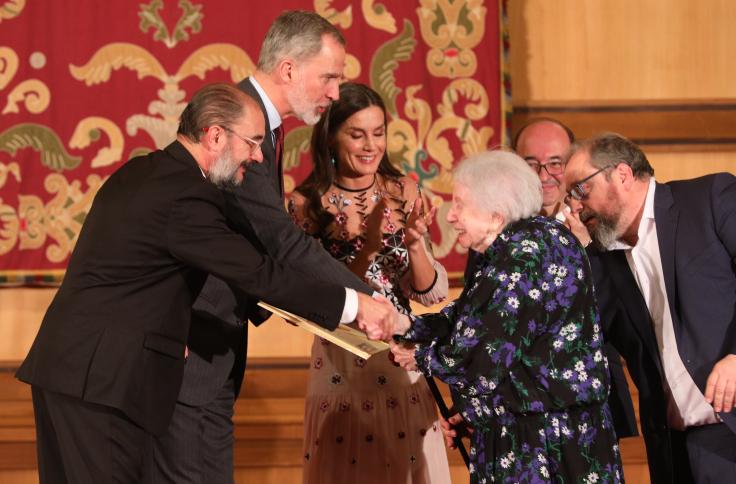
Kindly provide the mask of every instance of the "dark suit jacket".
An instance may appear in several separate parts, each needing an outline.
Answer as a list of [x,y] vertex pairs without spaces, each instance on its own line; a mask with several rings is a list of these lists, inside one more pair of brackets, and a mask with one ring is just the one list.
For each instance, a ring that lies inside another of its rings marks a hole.
[[[264,103],[248,77],[237,86],[257,101],[266,120],[266,138],[262,146],[264,161],[259,165],[249,167],[243,184],[226,194],[228,222],[234,230],[247,236],[263,253],[310,276],[306,281],[317,280],[328,281],[369,294],[373,291],[342,264],[330,256],[315,239],[296,226],[284,207],[280,168],[277,164],[274,145],[270,135],[271,130]],[[179,400],[189,405],[200,406],[211,401],[228,378],[233,377],[237,396],[243,378],[247,346],[247,319],[259,325],[268,315],[258,311],[254,300],[238,302],[224,282],[210,276],[194,306],[192,329],[189,341],[190,354]]]
[[180,143],[174,142],[165,149],[129,161],[109,178],[98,192],[82,229],[62,285],[47,312],[29,354],[18,371],[18,378],[35,386],[119,409],[148,431],[160,435],[167,427],[178,395],[184,367],[184,348],[188,334],[192,304],[209,272],[229,282],[239,295],[260,298],[331,326],[338,323],[344,302],[344,289],[336,285],[322,283],[302,284],[302,275],[287,271],[254,248],[242,235],[234,233],[225,222],[223,193],[204,178],[194,159]]
[[[654,201],[655,221],[665,283],[679,354],[685,366],[700,390],[704,392],[707,378],[715,363],[728,354],[736,354],[736,177],[724,173],[688,180],[657,184]],[[606,335],[622,354],[639,392],[641,425],[646,444],[652,483],[668,483],[676,481],[672,468],[669,433],[666,417],[666,402],[662,382],[664,378],[658,347],[647,307],[628,265],[624,251],[601,252],[595,263],[600,265],[596,282],[603,313],[607,318]],[[719,415],[736,434],[736,411]]]

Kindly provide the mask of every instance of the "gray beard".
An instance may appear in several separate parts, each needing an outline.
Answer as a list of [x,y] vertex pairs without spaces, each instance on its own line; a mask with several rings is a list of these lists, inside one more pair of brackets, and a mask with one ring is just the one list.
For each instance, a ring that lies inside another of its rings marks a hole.
[[315,111],[316,106],[310,104],[306,99],[306,94],[304,86],[301,83],[297,88],[289,91],[287,91],[287,100],[292,109],[295,117],[309,126],[315,125],[322,116]]
[[231,150],[226,150],[220,157],[215,160],[211,167],[208,175],[210,181],[220,188],[227,188],[236,186],[239,184],[236,180],[236,175],[241,163],[234,163],[231,154]]
[[618,225],[618,221],[610,217],[605,217],[598,215],[598,222],[594,230],[592,231],[591,236],[600,250],[607,250],[618,240],[619,236],[616,226]]

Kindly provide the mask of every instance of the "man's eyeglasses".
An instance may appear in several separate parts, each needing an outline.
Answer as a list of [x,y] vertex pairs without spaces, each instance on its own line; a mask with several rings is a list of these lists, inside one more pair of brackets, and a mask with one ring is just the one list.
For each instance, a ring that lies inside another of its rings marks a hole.
[[567,202],[571,198],[580,201],[586,199],[590,193],[584,184],[598,174],[608,169],[616,167],[614,165],[609,165],[599,169],[590,175],[581,180],[574,184],[570,190],[569,190],[565,201]]
[[260,149],[263,142],[263,140],[257,141],[251,138],[240,135],[233,130],[227,127],[223,126],[222,125],[222,129],[234,135],[239,138],[251,147],[252,152],[257,152],[258,149]]
[[537,161],[533,160],[525,160],[530,167],[538,174],[540,174],[542,169],[545,169],[550,176],[559,175],[563,174],[565,166],[565,163],[561,161],[551,161],[547,163],[542,164]]

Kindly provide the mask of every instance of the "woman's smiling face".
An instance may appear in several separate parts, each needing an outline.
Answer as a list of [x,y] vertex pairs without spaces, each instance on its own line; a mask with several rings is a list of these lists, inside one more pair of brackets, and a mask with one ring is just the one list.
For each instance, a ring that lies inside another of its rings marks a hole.
[[370,106],[351,115],[339,129],[336,137],[337,173],[339,177],[353,179],[357,184],[361,180],[373,177],[376,172],[386,150],[386,130],[384,114],[381,108],[377,106]]

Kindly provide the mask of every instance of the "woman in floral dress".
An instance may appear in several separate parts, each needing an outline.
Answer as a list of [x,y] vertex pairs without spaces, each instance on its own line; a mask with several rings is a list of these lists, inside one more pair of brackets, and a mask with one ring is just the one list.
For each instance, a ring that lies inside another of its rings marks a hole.
[[[386,154],[386,112],[379,95],[365,85],[346,83],[340,87],[340,97],[315,127],[312,142],[314,170],[289,200],[289,209],[296,221],[304,230],[318,238],[332,255],[346,264],[395,305],[399,311],[408,314],[410,298],[426,305],[441,301],[447,295],[447,275],[442,266],[433,259],[426,243],[427,223],[434,211],[425,214],[416,182],[404,176],[391,165]],[[419,372],[407,372],[390,361],[387,353],[363,360],[317,337],[313,345],[305,413],[304,460],[303,482],[308,483],[450,483],[449,467],[434,402],[425,380]]]
[[460,414],[473,427],[471,454],[471,482],[574,483],[617,483],[623,481],[619,452],[607,401],[609,379],[590,269],[583,247],[566,227],[538,215],[541,203],[541,188],[538,176],[514,153],[497,151],[482,153],[460,163],[454,173],[453,204],[446,218],[457,232],[459,245],[478,251],[477,265],[461,296],[438,314],[428,314],[415,319],[405,337],[405,346],[392,345],[396,360],[407,368],[417,368],[426,375],[440,378],[451,386]]

